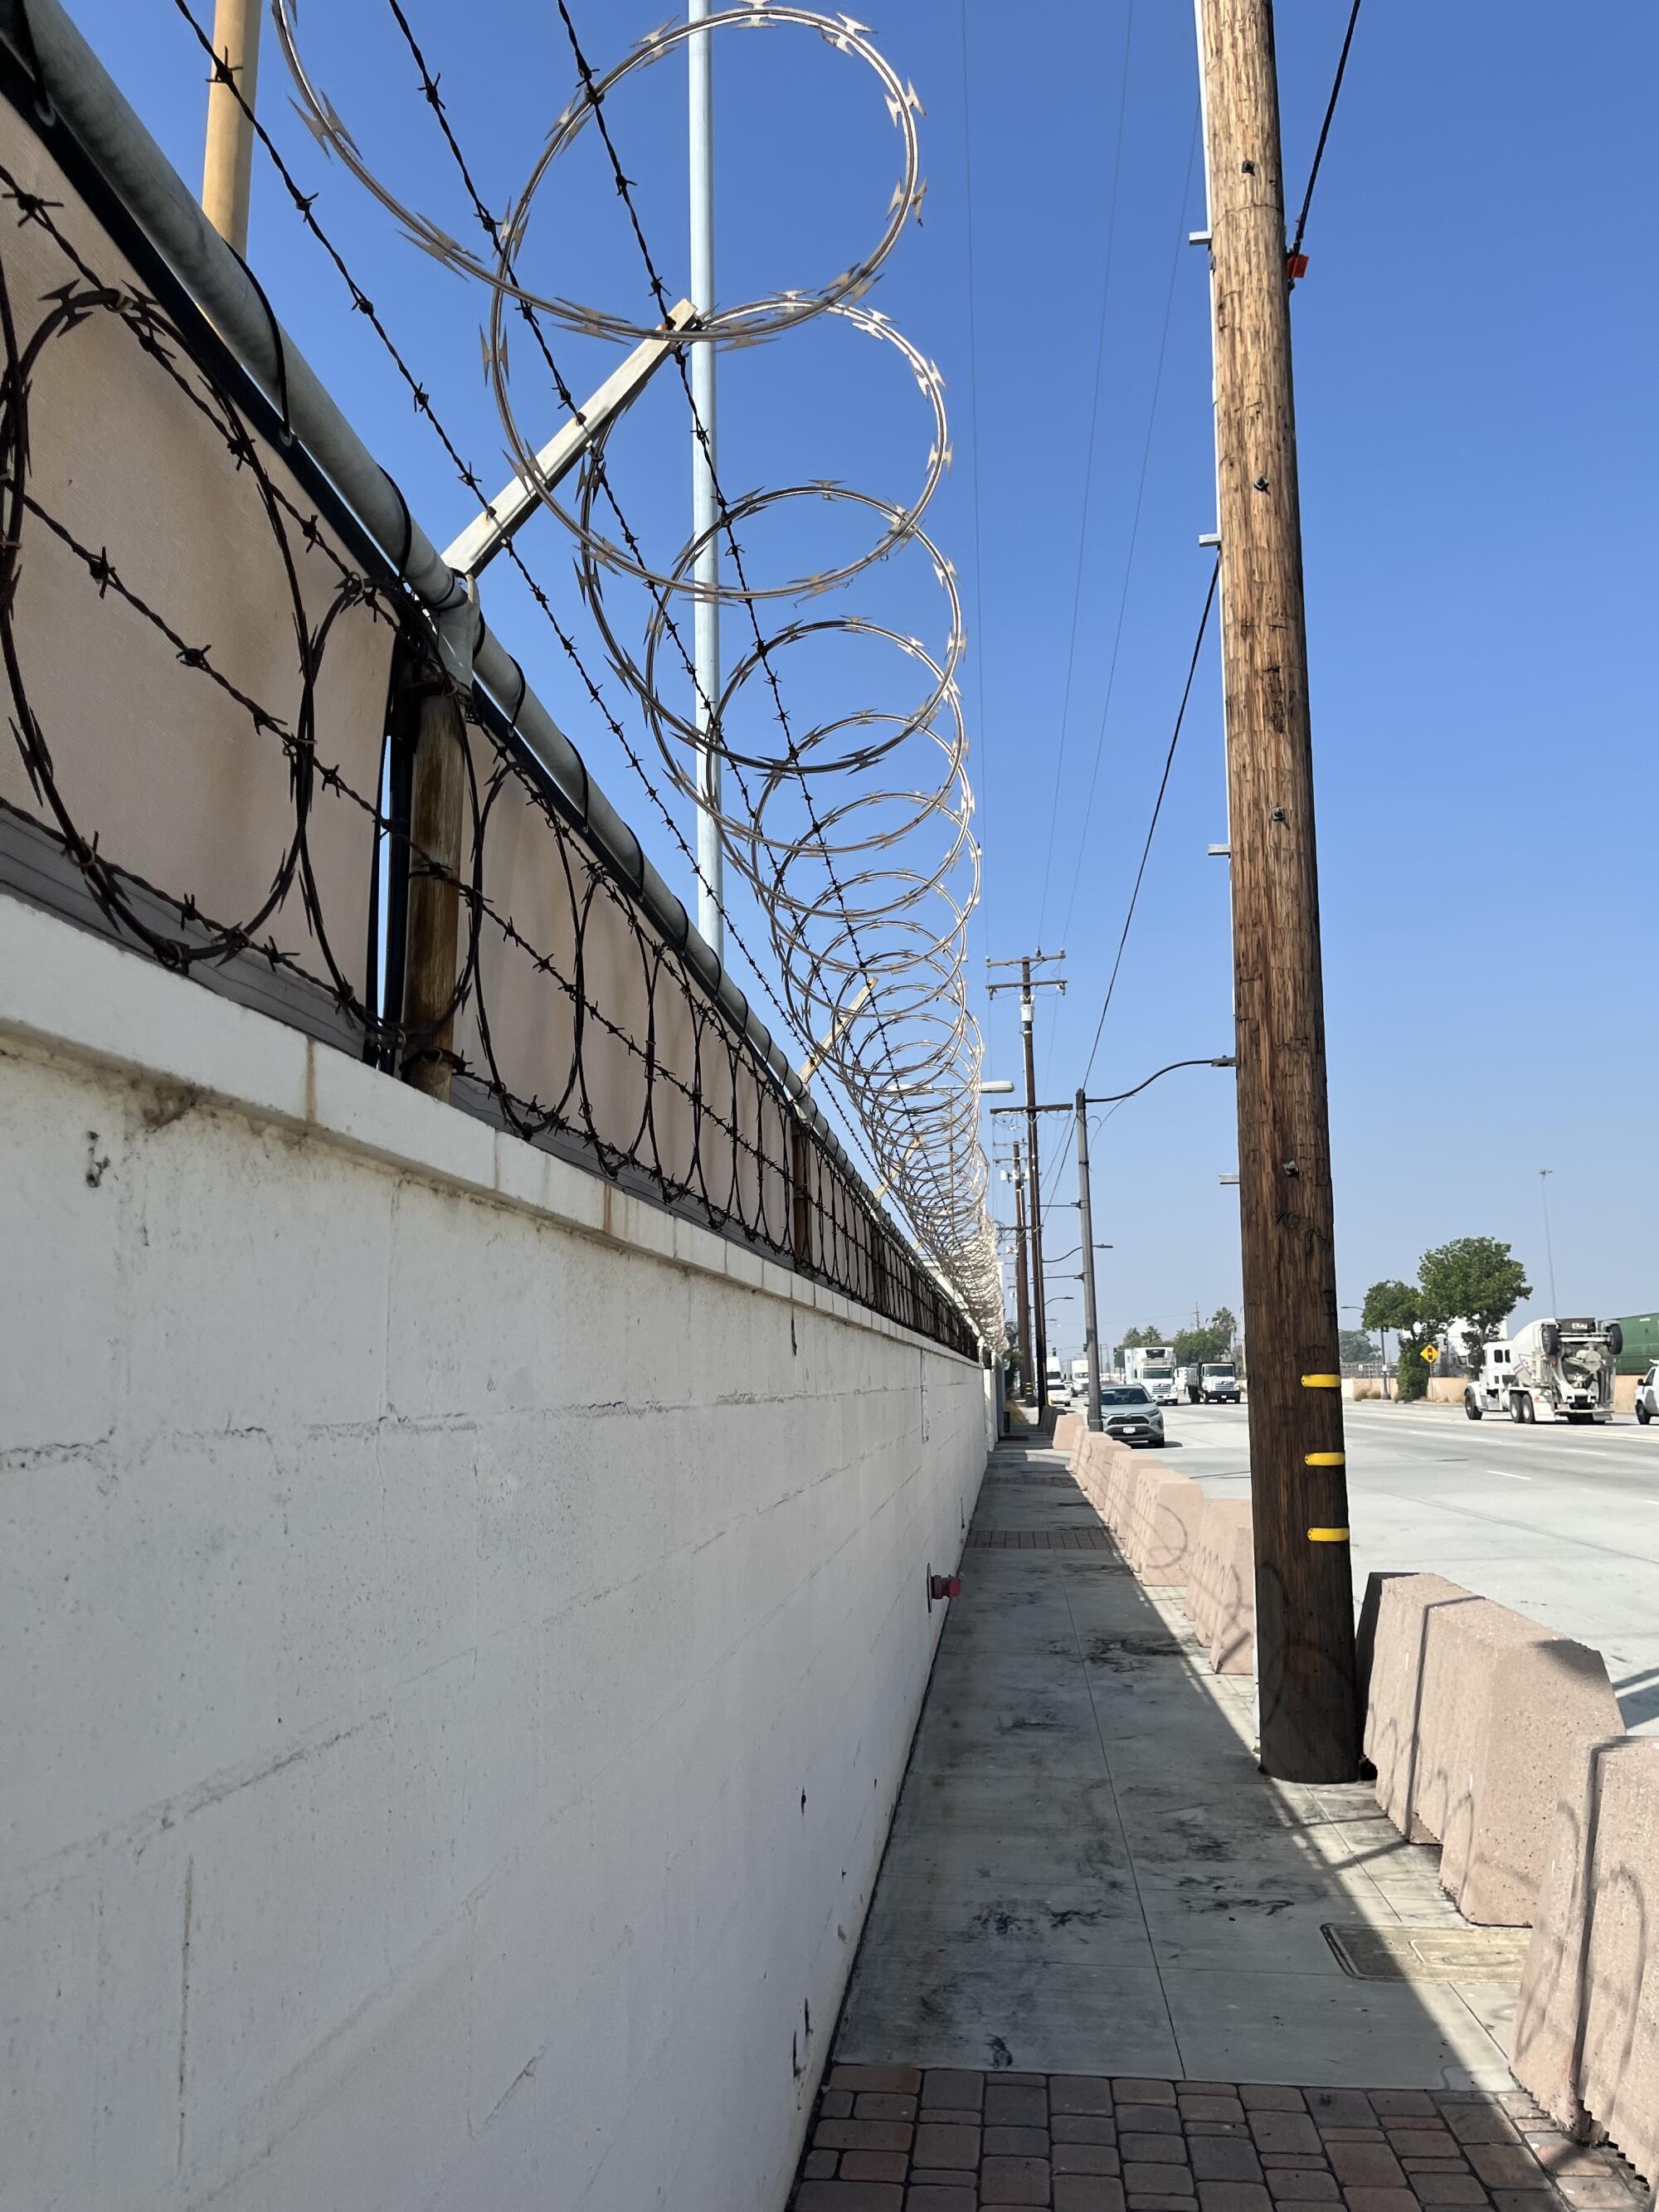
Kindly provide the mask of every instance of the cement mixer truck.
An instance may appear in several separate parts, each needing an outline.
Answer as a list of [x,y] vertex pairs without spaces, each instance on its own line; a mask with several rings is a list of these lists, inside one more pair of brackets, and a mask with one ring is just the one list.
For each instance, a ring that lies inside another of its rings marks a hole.
[[1527,1325],[1513,1338],[1486,1344],[1480,1371],[1471,1377],[1465,1391],[1465,1412],[1471,1420],[1504,1413],[1517,1425],[1544,1419],[1580,1424],[1610,1421],[1614,1376],[1624,1336],[1617,1322],[1600,1326],[1593,1317],[1541,1318]]

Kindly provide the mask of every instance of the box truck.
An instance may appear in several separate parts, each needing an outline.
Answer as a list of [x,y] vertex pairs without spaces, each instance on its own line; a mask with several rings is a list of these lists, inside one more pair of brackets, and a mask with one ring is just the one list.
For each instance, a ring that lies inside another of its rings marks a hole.
[[1180,1395],[1172,1349],[1167,1346],[1132,1346],[1124,1352],[1126,1382],[1140,1384],[1157,1405],[1176,1404]]

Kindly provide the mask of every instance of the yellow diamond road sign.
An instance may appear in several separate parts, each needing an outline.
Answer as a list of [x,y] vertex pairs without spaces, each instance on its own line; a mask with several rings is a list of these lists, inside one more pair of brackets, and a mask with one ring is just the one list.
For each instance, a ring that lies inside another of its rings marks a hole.
[[1439,1354],[1437,1347],[1431,1344],[1423,1347],[1420,1353],[1422,1358],[1431,1364],[1437,1360]]

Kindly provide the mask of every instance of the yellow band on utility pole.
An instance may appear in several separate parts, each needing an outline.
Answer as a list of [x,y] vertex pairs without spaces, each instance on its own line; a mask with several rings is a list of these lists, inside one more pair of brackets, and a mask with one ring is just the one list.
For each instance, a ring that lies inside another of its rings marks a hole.
[[1309,1389],[1340,1389],[1341,1376],[1337,1374],[1305,1374],[1301,1378],[1302,1387]]
[[1310,1528],[1307,1533],[1310,1540],[1316,1542],[1345,1542],[1349,1540],[1350,1530],[1345,1528]]
[[1346,1453],[1339,1451],[1334,1452],[1313,1452],[1305,1455],[1304,1463],[1311,1467],[1339,1467],[1346,1464]]

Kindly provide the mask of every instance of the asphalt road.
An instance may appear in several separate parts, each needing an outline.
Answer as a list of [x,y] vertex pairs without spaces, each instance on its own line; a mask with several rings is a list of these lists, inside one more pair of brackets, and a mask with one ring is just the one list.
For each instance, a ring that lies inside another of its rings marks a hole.
[[[1627,1724],[1633,1732],[1659,1735],[1659,1426],[1641,1430],[1630,1416],[1595,1429],[1467,1419],[1461,1409],[1359,1405],[1345,1406],[1352,1547],[1357,1592],[1372,1570],[1432,1571],[1601,1651]],[[1247,1413],[1242,1408],[1186,1407],[1165,1409],[1166,1458],[1216,1496],[1240,1495],[1249,1479]]]

